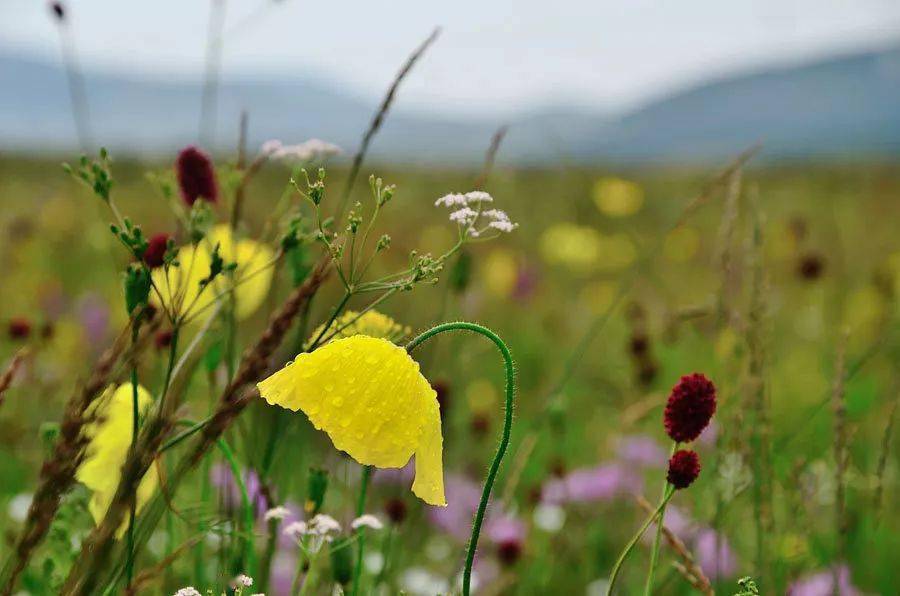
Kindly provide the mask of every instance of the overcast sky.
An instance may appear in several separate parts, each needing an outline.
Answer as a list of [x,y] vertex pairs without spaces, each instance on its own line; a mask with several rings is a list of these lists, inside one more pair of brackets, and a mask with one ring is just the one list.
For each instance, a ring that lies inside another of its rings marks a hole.
[[[617,110],[692,81],[762,64],[791,62],[858,48],[876,47],[900,39],[900,0],[528,0],[459,0],[438,2],[418,0],[330,0],[314,3],[304,0],[226,0],[226,32],[222,67],[226,74],[297,78],[310,75],[331,80],[364,97],[380,95],[409,51],[438,24],[444,33],[401,90],[403,107],[462,112],[508,112],[554,102]],[[83,65],[164,76],[197,77],[203,70],[210,0],[68,0],[72,26]],[[42,0],[0,0],[0,51],[22,51],[59,59],[59,38]]]

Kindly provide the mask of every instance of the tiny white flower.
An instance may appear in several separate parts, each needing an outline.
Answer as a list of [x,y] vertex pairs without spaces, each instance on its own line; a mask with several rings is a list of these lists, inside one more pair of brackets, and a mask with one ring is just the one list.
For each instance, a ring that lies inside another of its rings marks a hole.
[[278,520],[282,520],[290,514],[290,510],[283,506],[276,506],[266,511],[264,515],[265,521]]
[[546,504],[541,504],[535,508],[533,517],[535,526],[549,533],[557,533],[563,526],[566,518],[565,511],[560,507],[556,505]]
[[202,596],[200,592],[193,587],[189,586],[184,588],[179,589],[173,596]]
[[489,202],[493,202],[493,197],[489,193],[482,191],[471,191],[465,194],[468,203]]
[[489,226],[502,232],[511,232],[517,228],[519,225],[508,221],[497,220],[490,222]]
[[263,145],[263,152],[266,153],[265,149],[269,149],[268,153],[271,158],[289,162],[307,162],[342,153],[340,146],[318,139],[313,138],[298,144],[288,145],[283,145],[278,141],[270,141]]
[[383,524],[376,516],[369,514],[365,514],[351,521],[351,528],[355,530],[365,527],[375,530],[379,530],[383,528]]
[[444,206],[448,207],[457,206],[465,206],[467,203],[467,199],[465,195],[458,193],[450,193],[439,198],[435,202],[435,206]]
[[464,207],[451,213],[449,216],[450,221],[460,224],[471,224],[477,216],[477,212],[468,207]]
[[25,520],[33,498],[31,494],[27,493],[20,493],[13,497],[9,502],[7,512],[9,516],[13,521],[22,522]]
[[253,585],[253,579],[245,574],[240,574],[234,579],[234,583],[236,586],[249,587]]
[[489,210],[485,210],[482,214],[489,219],[497,221],[509,221],[509,218],[505,211],[498,209],[491,209]]
[[296,540],[308,533],[308,525],[303,521],[294,521],[285,527],[282,532],[283,534]]
[[325,535],[332,532],[341,532],[341,525],[332,517],[325,514],[316,514],[309,523],[309,532],[314,534]]
[[260,153],[265,154],[270,154],[280,150],[283,146],[281,141],[277,139],[272,139],[266,141],[262,144],[260,149]]

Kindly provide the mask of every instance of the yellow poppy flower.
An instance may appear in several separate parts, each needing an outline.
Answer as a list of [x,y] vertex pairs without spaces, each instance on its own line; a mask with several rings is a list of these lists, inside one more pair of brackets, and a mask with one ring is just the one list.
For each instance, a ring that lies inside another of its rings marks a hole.
[[[373,309],[365,312],[361,316],[358,312],[349,310],[335,320],[324,335],[323,339],[335,334],[329,341],[360,335],[381,338],[397,343],[410,334],[410,327],[401,325],[388,316]],[[324,323],[313,331],[308,341],[309,345],[320,337],[324,328]]]
[[631,215],[639,211],[643,203],[644,197],[643,189],[636,183],[616,177],[606,177],[596,181],[593,190],[593,198],[597,207],[602,213],[614,217],[623,217]]
[[[88,507],[96,523],[102,521],[118,487],[121,475],[121,470],[132,442],[133,391],[131,383],[125,383],[117,388],[109,387],[88,412],[95,420],[86,426],[85,434],[89,441],[85,458],[76,472],[76,479],[93,492]],[[157,487],[157,472],[151,469],[142,479],[138,489],[136,505],[138,512],[149,501]],[[140,414],[145,414],[153,401],[149,391],[138,385],[138,403]],[[127,527],[126,520],[117,533],[120,538]]]
[[[209,306],[215,299],[229,288],[229,281],[225,275],[221,275],[201,291],[200,281],[209,276],[212,250],[218,243],[219,254],[226,263],[237,262],[237,267],[233,275],[237,285],[235,293],[237,319],[245,319],[255,312],[263,302],[271,284],[274,269],[269,265],[275,254],[269,246],[249,239],[240,239],[235,244],[230,226],[224,224],[215,227],[199,245],[187,245],[179,248],[177,258],[180,267],[168,268],[168,275],[163,267],[155,268],[152,272],[153,283],[162,295],[167,307],[175,306],[182,314],[186,311],[197,312]],[[151,298],[158,304],[160,298],[152,291]]]
[[416,470],[412,491],[430,505],[446,505],[443,479],[441,422],[436,394],[419,370],[419,366],[404,349],[384,339],[358,335],[333,341],[312,352],[299,355],[294,362],[258,384],[261,396],[270,404],[305,413],[316,428],[327,433],[337,449],[344,451],[361,464],[384,468],[402,468],[414,454]]

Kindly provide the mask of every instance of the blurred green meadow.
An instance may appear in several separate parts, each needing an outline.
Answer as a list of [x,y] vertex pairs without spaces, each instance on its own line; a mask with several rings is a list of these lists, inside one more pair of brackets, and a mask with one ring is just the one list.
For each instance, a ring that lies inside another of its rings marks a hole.
[[[447,264],[438,283],[399,293],[377,308],[416,333],[445,320],[477,321],[496,331],[509,345],[517,362],[518,388],[511,446],[500,473],[475,565],[477,594],[602,594],[614,560],[647,514],[635,503],[635,493],[654,503],[663,485],[668,447],[661,414],[670,389],[684,373],[702,372],[717,384],[719,406],[712,425],[696,445],[703,467],[696,484],[674,496],[666,522],[701,565],[717,594],[736,594],[738,578],[751,575],[765,594],[831,594],[837,577],[843,594],[896,594],[900,540],[896,424],[900,250],[900,176],[896,164],[750,165],[727,171],[729,156],[717,167],[495,167],[483,187],[520,227],[492,242],[469,244]],[[58,160],[36,160],[0,157],[0,367],[25,346],[27,354],[0,406],[0,556],[11,552],[54,431],[73,388],[84,381],[97,357],[127,325],[121,274],[130,259],[109,230],[112,217],[104,205],[63,171]],[[468,506],[474,486],[476,501],[502,425],[503,369],[494,347],[475,335],[444,335],[414,353],[426,378],[440,391],[448,509],[437,513],[409,493],[409,478],[376,472],[365,510],[382,518],[386,528],[367,533],[363,593],[444,594],[456,589],[472,512]],[[216,453],[192,476],[137,560],[137,569],[153,572],[139,592],[170,595],[183,586],[220,591],[242,570],[235,528],[241,523],[229,471]],[[300,414],[272,407],[258,399],[225,434],[248,484],[265,460],[271,465],[267,488],[278,496],[255,504],[257,517],[275,505],[305,506],[311,467],[329,471],[323,510],[346,526],[354,516],[361,470]],[[392,235],[392,246],[373,266],[373,277],[401,269],[411,250],[439,254],[454,244],[457,229],[434,201],[447,193],[471,190],[481,170],[365,164],[352,198],[370,202],[365,176],[372,172],[397,188],[375,231]],[[64,499],[63,511],[26,571],[19,588],[33,594],[56,594],[93,523],[87,509],[88,492],[80,486]],[[147,172],[173,178],[171,163],[120,161],[113,155],[114,193],[119,209],[148,234],[179,232],[175,219]],[[241,231],[260,239],[291,174],[287,167],[269,163],[247,188]],[[250,346],[294,284],[294,273],[318,260],[318,247],[280,262],[266,304],[238,327],[238,347]],[[186,392],[183,417],[200,420],[207,414],[224,371],[214,343]],[[312,302],[305,332],[294,327],[275,359],[285,363],[341,297],[341,286],[332,278]],[[298,566],[296,549],[284,544],[272,555],[268,594],[289,594]],[[664,544],[655,594],[696,593],[677,566],[684,561]],[[620,594],[641,593],[650,544],[641,542],[623,567]],[[165,370],[166,350],[152,346],[139,362],[141,383],[158,390]],[[332,212],[346,180],[346,164],[327,167],[325,213]],[[348,582],[340,554],[328,561],[319,594]],[[217,528],[165,565],[164,558],[196,535],[198,518]],[[836,467],[835,428],[843,422],[847,465]],[[845,352],[845,392],[834,396],[840,346]],[[230,155],[217,160],[220,184],[228,191]],[[265,550],[267,524],[259,520],[256,547]],[[213,210],[220,221],[228,221],[228,200]],[[6,328],[27,321],[27,334]],[[266,439],[277,429],[274,454]]]

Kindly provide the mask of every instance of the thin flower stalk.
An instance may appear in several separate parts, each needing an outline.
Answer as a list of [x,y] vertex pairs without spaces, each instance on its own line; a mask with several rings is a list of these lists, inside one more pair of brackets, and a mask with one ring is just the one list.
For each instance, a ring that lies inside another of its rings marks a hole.
[[510,350],[500,337],[489,329],[478,324],[465,322],[451,322],[438,325],[422,333],[407,344],[406,349],[410,352],[427,340],[444,332],[461,330],[470,331],[483,335],[495,344],[503,357],[505,365],[506,379],[504,415],[504,422],[501,439],[485,480],[479,504],[473,522],[463,575],[462,596],[469,596],[471,587],[471,575],[481,529],[493,486],[501,464],[508,448],[512,423],[515,391],[515,366]]

